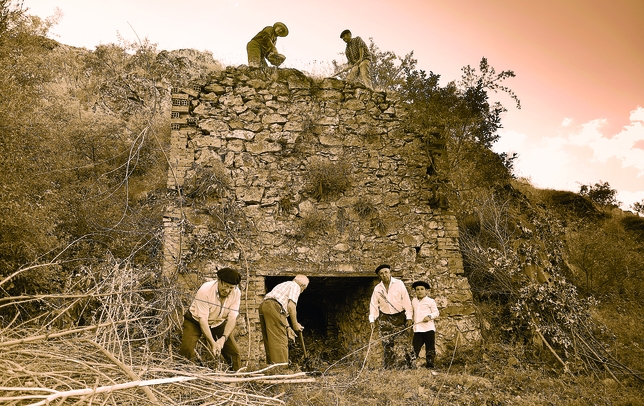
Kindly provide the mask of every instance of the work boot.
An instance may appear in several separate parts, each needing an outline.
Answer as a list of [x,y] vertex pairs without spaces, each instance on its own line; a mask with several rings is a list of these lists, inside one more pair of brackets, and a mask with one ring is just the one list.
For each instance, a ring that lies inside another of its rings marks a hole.
[[434,364],[435,354],[431,353],[428,353],[426,356],[426,368],[430,369],[434,368]]

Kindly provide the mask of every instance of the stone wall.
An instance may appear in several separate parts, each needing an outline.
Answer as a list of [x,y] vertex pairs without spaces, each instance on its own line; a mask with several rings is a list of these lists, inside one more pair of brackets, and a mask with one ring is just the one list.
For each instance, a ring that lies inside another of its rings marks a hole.
[[301,308],[319,308],[346,353],[367,343],[370,331],[367,317],[369,293],[378,281],[373,269],[382,262],[392,264],[392,274],[408,284],[419,279],[428,281],[442,315],[437,322],[437,346],[440,355],[459,337],[459,345],[481,339],[470,289],[465,277],[458,245],[458,224],[449,209],[431,206],[428,167],[432,165],[417,135],[404,132],[401,122],[407,111],[395,93],[373,91],[332,78],[314,80],[293,69],[255,69],[242,66],[212,73],[208,78],[195,81],[192,86],[173,89],[172,142],[168,187],[176,192],[176,203],[166,209],[164,275],[185,285],[186,305],[200,284],[222,266],[232,266],[243,273],[243,301],[237,336],[247,360],[263,358],[257,308],[272,277],[290,277],[300,272],[312,278],[310,286],[301,296]]

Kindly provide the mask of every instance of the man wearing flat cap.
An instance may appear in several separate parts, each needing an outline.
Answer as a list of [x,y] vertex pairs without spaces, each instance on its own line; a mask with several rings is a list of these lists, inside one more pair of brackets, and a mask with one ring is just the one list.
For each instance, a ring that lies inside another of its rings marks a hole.
[[381,282],[375,287],[371,297],[369,319],[373,330],[375,321],[378,322],[380,337],[382,342],[384,355],[383,365],[385,369],[396,368],[399,363],[397,359],[403,358],[406,367],[411,368],[414,357],[409,345],[409,335],[403,333],[412,323],[412,316],[413,312],[409,295],[404,283],[400,280],[391,276],[391,266],[384,264],[377,267],[375,271]]
[[292,281],[286,281],[275,286],[270,292],[266,294],[264,301],[259,305],[259,317],[266,357],[267,364],[288,363],[288,326],[290,325],[294,331],[300,333],[304,327],[299,323],[297,318],[296,307],[300,294],[307,288],[309,281],[307,277],[303,275],[296,275]]
[[279,53],[276,47],[277,37],[284,37],[288,35],[289,31],[285,24],[278,22],[271,26],[267,26],[261,31],[247,44],[248,66],[255,67],[267,67],[266,58],[273,66],[278,66],[284,61],[285,57]]
[[216,280],[206,282],[199,288],[189,309],[184,315],[183,331],[180,354],[190,360],[195,358],[195,347],[198,340],[204,336],[215,357],[222,355],[232,369],[237,372],[241,367],[241,358],[239,349],[232,334],[236,325],[236,319],[239,313],[241,292],[238,286],[241,280],[240,273],[231,268],[226,267],[218,271]]
[[365,42],[357,35],[354,39],[350,30],[346,29],[340,34],[340,38],[346,43],[345,55],[347,58],[350,69],[346,77],[346,81],[354,81],[359,75],[364,85],[369,89],[373,90],[370,71],[372,56]]

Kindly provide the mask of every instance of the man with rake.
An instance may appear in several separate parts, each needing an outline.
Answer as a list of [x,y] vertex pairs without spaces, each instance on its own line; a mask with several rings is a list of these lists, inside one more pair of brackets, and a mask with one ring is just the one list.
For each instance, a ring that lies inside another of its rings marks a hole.
[[389,265],[384,264],[376,267],[376,273],[381,281],[374,289],[371,298],[369,319],[372,331],[377,320],[384,354],[384,369],[393,369],[398,365],[397,358],[403,357],[407,368],[411,368],[415,358],[409,344],[409,334],[403,334],[412,324],[412,316],[413,312],[409,295],[404,283],[400,280],[391,276],[391,270]]
[[241,358],[239,349],[232,334],[236,325],[236,320],[239,312],[241,297],[241,292],[238,286],[241,280],[241,275],[234,269],[226,267],[217,271],[217,280],[205,282],[199,289],[188,311],[184,314],[183,333],[180,351],[181,355],[192,361],[195,357],[195,347],[198,340],[204,336],[215,357],[222,355],[234,372],[241,368]]
[[346,29],[340,34],[340,38],[347,44],[345,52],[350,68],[345,80],[349,82],[354,82],[359,75],[364,85],[373,91],[373,85],[371,79],[370,68],[372,56],[366,44],[359,36],[353,37],[351,31]]

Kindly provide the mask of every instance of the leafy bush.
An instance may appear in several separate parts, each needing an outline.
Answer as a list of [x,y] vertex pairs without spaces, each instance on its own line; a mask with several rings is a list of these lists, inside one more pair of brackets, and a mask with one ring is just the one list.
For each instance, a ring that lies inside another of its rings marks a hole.
[[579,194],[588,197],[592,201],[600,205],[606,206],[609,205],[618,205],[621,203],[616,200],[617,190],[611,188],[608,182],[601,182],[591,185],[581,185]]
[[644,239],[644,218],[636,216],[627,216],[622,218],[621,222],[625,230],[629,231],[635,235],[640,239]]
[[577,215],[581,217],[589,217],[596,216],[600,214],[589,199],[574,192],[554,190],[545,190],[541,193],[547,203],[557,211],[562,214],[568,213]]

